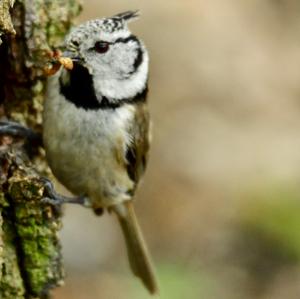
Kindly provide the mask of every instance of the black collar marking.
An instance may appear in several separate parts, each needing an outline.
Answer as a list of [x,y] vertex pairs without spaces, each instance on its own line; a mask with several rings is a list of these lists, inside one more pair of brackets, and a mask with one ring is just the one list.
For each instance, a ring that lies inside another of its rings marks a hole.
[[76,107],[85,109],[86,110],[111,109],[117,109],[125,104],[129,104],[139,102],[145,102],[146,100],[148,90],[147,85],[144,90],[135,96],[136,97],[127,98],[115,101],[111,101],[105,97],[102,98],[101,102],[99,102],[95,94],[92,78],[87,69],[83,66],[75,62],[73,69],[69,72],[70,78],[69,82],[65,84],[61,79],[61,77],[59,81],[61,94],[63,94],[67,101],[73,103]]

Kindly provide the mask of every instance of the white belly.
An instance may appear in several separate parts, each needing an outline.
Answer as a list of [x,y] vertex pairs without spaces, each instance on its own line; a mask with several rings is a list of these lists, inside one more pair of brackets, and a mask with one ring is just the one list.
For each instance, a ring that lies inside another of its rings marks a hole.
[[60,182],[76,195],[84,195],[89,197],[93,205],[97,207],[105,207],[119,203],[130,198],[127,192],[133,188],[133,182],[129,179],[124,163],[125,159],[126,147],[130,141],[126,129],[133,116],[134,107],[127,105],[117,109],[95,110],[86,110],[79,108],[62,98],[57,94],[58,88],[53,88],[53,84],[57,84],[56,78],[51,78],[48,95],[44,107],[44,141],[48,162],[54,174]]

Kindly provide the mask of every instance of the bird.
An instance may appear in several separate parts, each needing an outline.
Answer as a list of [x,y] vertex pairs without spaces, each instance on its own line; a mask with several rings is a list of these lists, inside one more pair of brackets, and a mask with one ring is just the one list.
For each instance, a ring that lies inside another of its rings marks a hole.
[[43,139],[47,160],[51,170],[58,181],[78,197],[87,199],[86,203],[98,214],[107,211],[118,219],[125,238],[130,267],[135,275],[140,278],[151,294],[158,293],[158,285],[153,265],[133,205],[134,195],[145,170],[148,158],[151,135],[150,118],[147,102],[149,67],[149,54],[142,40],[129,31],[128,24],[139,17],[139,11],[127,11],[113,16],[90,20],[73,28],[65,39],[63,56],[72,59],[72,68],[61,67],[48,81],[43,114]]

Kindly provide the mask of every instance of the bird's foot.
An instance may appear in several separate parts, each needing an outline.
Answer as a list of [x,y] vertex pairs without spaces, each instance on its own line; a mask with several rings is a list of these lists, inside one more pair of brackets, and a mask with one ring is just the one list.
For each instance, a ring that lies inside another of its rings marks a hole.
[[41,139],[41,137],[39,133],[37,133],[31,129],[24,126],[18,123],[10,121],[0,121],[0,135],[6,135],[14,137],[20,137],[25,139],[34,140]]
[[[42,146],[43,144],[42,139],[42,135],[29,128],[26,127],[18,123],[10,121],[0,121],[0,140],[1,142],[1,137],[6,137],[6,136],[10,137],[14,139],[23,139],[23,146],[25,150],[30,158],[33,158],[34,156],[39,154],[38,147]],[[4,141],[4,144],[11,144],[12,142],[13,141],[9,141],[8,143]]]
[[54,187],[52,183],[49,179],[42,177],[41,180],[44,185],[44,197],[42,200],[42,202],[50,204],[55,206],[56,205],[61,205],[67,203],[77,204],[82,205],[87,207],[89,206],[89,202],[87,197],[83,196],[73,197],[68,197],[61,195],[56,192]]

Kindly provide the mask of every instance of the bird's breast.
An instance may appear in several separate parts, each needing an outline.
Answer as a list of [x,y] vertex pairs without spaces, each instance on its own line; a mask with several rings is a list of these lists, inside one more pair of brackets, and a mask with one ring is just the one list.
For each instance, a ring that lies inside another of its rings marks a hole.
[[87,110],[77,107],[73,104],[65,99],[56,89],[48,90],[48,95],[44,107],[44,140],[47,158],[50,166],[55,176],[71,191],[79,195],[84,194],[102,201],[109,200],[122,200],[118,194],[126,193],[132,187],[132,183],[127,174],[123,161],[127,146],[130,142],[130,137],[128,133],[128,125],[133,121],[134,109],[133,105],[125,105],[117,109],[93,110]]

